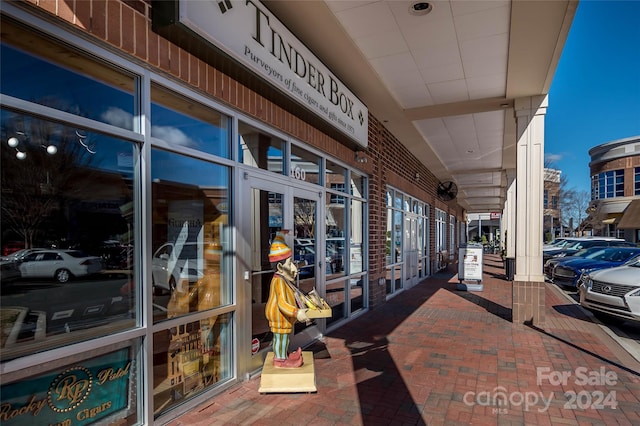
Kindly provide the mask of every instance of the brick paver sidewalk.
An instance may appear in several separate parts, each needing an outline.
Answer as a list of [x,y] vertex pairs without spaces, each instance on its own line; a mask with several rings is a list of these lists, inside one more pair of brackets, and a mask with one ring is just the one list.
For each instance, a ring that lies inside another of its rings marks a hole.
[[580,307],[568,301],[550,284],[546,292],[546,321],[544,329],[511,323],[511,283],[505,280],[499,256],[485,255],[483,292],[458,291],[454,274],[439,274],[404,292],[332,333],[313,346],[318,392],[311,394],[258,394],[259,377],[239,385],[173,421],[170,425],[395,425],[557,425],[640,425],[640,364],[584,314]]

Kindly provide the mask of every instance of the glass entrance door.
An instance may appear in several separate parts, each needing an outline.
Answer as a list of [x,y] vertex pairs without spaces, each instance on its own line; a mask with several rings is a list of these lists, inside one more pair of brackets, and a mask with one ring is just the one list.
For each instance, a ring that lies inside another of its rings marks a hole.
[[[246,285],[239,293],[239,301],[249,307],[245,310],[247,320],[244,328],[246,332],[240,334],[240,339],[251,339],[250,362],[240,361],[240,370],[246,369],[245,373],[250,374],[263,366],[264,359],[271,348],[273,335],[270,330],[265,314],[265,305],[269,297],[271,279],[275,270],[268,257],[271,243],[279,231],[289,230],[284,242],[292,249],[292,256],[300,271],[295,284],[306,293],[315,287],[322,259],[317,254],[317,235],[318,201],[312,198],[315,193],[286,186],[284,182],[273,182],[257,177],[253,178],[249,177],[243,182],[248,186],[241,192],[246,195],[242,209],[240,230],[249,253],[242,265]],[[321,335],[315,321],[308,324],[296,322],[289,350],[294,351],[298,346],[304,346]],[[249,346],[241,342],[240,347]]]

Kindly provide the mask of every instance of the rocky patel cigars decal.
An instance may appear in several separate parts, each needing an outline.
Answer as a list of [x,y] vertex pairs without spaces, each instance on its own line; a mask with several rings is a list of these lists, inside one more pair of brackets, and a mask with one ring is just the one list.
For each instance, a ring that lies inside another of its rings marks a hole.
[[129,394],[128,390],[132,363],[129,359],[129,349],[122,349],[60,370],[0,387],[0,423],[4,426],[16,426],[40,424],[69,426],[90,424],[127,407]]

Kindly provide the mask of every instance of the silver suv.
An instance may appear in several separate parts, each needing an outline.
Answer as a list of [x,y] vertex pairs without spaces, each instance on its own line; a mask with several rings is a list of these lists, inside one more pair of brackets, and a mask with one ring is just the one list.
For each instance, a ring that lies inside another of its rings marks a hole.
[[633,262],[628,263],[622,266],[594,271],[583,277],[579,286],[580,300],[581,305],[592,312],[596,317],[605,321],[615,320],[620,321],[628,320],[635,321],[640,321],[640,257]]

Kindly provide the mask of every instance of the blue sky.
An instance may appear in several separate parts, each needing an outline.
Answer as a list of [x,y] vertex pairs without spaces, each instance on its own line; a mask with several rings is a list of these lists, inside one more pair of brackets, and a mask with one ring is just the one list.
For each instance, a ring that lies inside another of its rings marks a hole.
[[545,121],[545,155],[552,168],[561,170],[567,181],[567,189],[590,191],[589,164],[589,149],[606,142],[640,135],[640,0],[581,0],[549,92],[549,105]]

